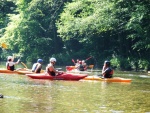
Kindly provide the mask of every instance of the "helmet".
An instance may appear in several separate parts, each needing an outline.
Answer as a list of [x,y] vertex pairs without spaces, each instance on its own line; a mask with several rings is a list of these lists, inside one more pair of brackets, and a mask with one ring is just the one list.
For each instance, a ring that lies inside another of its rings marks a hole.
[[110,61],[106,60],[104,63],[108,66],[110,66]]
[[86,62],[84,61],[86,60],[82,60],[82,63]]
[[8,60],[12,60],[14,58],[12,56],[8,56],[7,59]]
[[42,59],[38,59],[37,62],[42,63],[44,61]]
[[56,62],[56,59],[54,58],[50,58],[50,62]]

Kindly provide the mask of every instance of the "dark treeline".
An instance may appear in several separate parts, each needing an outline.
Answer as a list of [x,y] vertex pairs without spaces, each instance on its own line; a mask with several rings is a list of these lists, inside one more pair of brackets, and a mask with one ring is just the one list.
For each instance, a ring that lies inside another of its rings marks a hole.
[[56,57],[59,65],[73,65],[70,59],[85,59],[91,56],[94,56],[86,62],[89,64],[93,64],[101,68],[102,64],[104,60],[111,60],[113,68],[124,70],[142,70],[140,69],[148,70],[150,67],[150,59],[149,55],[150,51],[150,0],[8,0],[2,0],[0,3],[0,44],[4,43],[9,47],[6,49],[0,48],[1,55],[0,53],[1,60],[5,60],[7,55],[14,53],[19,55],[23,55],[22,60],[25,62],[35,62],[39,58],[44,59],[45,63],[48,63],[50,57]]

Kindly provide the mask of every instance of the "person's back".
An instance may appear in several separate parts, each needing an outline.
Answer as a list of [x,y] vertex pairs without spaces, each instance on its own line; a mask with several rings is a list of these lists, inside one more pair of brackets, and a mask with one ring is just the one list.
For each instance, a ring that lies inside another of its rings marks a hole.
[[7,71],[8,70],[14,71],[15,69],[15,65],[19,63],[20,59],[19,61],[19,58],[17,62],[13,62],[14,58],[14,56],[8,56],[6,64]]
[[42,59],[38,59],[36,64],[35,62],[32,67],[32,72],[39,73],[41,72],[43,60]]
[[15,69],[14,63],[15,65],[15,63],[11,61],[7,61],[6,64],[7,71],[8,70],[14,71]]

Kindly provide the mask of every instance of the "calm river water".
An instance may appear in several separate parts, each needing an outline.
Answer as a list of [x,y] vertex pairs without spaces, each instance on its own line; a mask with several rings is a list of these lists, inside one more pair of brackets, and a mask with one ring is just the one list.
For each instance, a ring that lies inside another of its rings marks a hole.
[[[35,80],[31,79],[24,75],[10,74],[4,74],[0,73],[0,94],[4,94],[4,98],[0,98],[0,113],[150,113],[150,75],[140,73],[126,72],[115,72],[114,76],[128,78],[132,79],[132,83],[111,83],[96,81],[57,81],[39,80]],[[90,75],[97,74],[97,72],[92,74]]]

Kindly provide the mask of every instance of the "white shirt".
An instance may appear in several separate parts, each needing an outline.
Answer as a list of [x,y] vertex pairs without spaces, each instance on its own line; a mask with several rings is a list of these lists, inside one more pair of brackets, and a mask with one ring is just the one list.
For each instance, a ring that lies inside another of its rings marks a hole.
[[7,66],[11,66],[15,65],[15,62],[9,61],[11,62],[6,62],[6,66],[9,65]]

